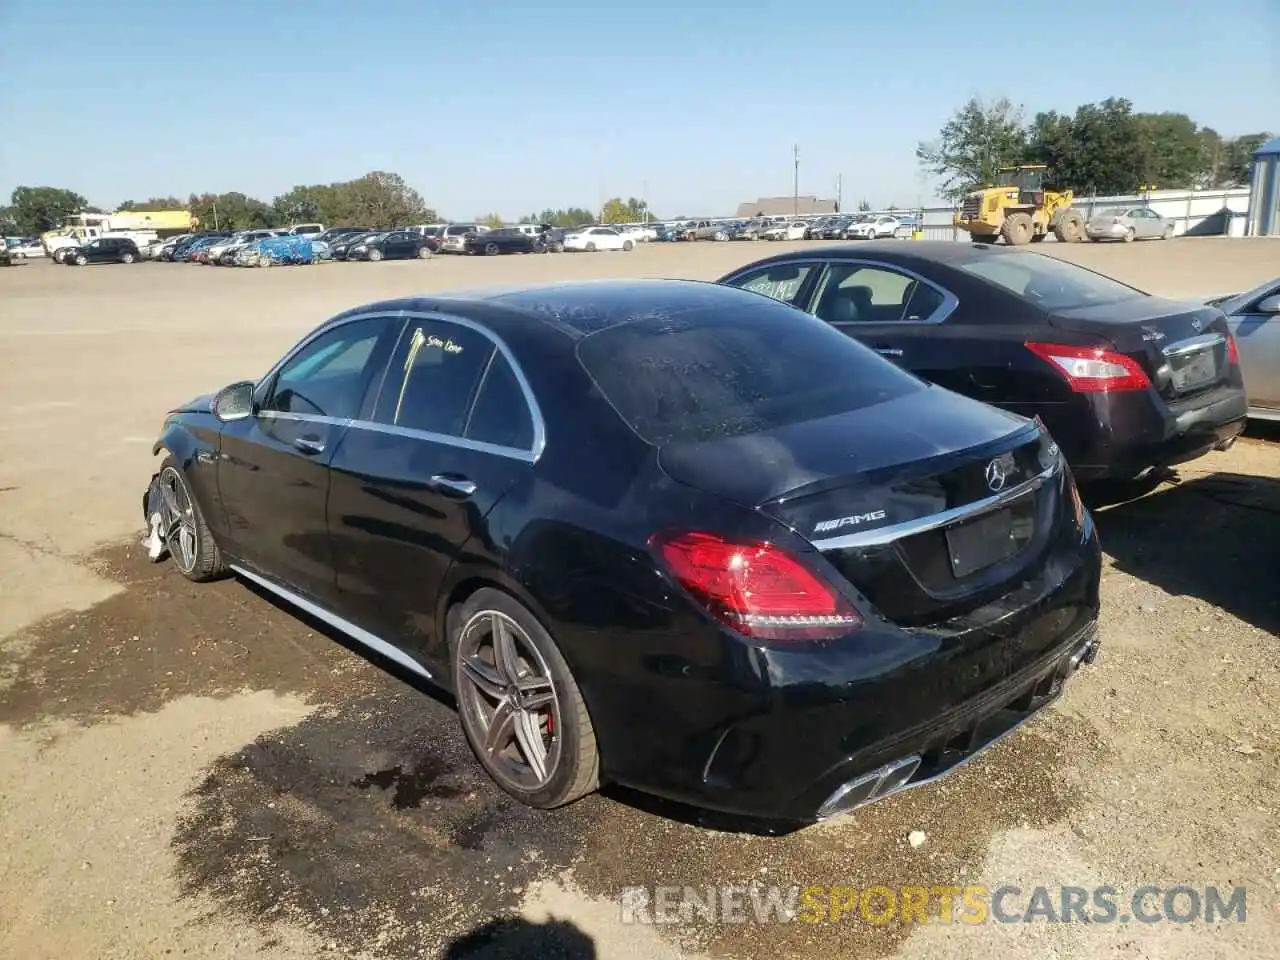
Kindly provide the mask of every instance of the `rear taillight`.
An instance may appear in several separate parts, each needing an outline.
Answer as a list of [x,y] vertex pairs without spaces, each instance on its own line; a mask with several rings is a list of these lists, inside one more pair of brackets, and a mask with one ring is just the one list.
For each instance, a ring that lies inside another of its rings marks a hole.
[[709,532],[679,531],[653,535],[649,543],[675,579],[714,619],[750,638],[777,641],[829,640],[841,637],[859,628],[864,621],[841,595],[784,549],[763,541],[727,539]]
[[1237,342],[1233,334],[1227,333],[1227,360],[1229,365],[1239,365],[1239,355]]
[[1049,343],[1027,342],[1025,347],[1041,359],[1049,362],[1068,383],[1074,393],[1109,392],[1147,389],[1151,384],[1147,375],[1136,361],[1125,355],[1100,348],[1084,347]]

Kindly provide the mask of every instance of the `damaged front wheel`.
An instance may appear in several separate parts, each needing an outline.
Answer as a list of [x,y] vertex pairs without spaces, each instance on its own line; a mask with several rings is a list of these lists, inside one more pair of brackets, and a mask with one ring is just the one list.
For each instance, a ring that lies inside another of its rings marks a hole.
[[226,574],[226,564],[176,459],[171,456],[166,458],[148,493],[146,519],[150,534],[148,541],[153,559],[159,559],[165,551],[171,555],[180,572],[191,581],[202,582],[216,579]]

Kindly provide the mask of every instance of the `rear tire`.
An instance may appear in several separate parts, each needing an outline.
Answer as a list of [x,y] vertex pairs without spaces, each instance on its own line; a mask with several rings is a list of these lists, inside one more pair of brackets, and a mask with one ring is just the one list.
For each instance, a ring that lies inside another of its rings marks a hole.
[[[462,730],[477,760],[500,788],[522,803],[542,810],[564,806],[596,790],[600,783],[599,754],[594,729],[581,692],[556,643],[535,616],[509,594],[482,587],[461,606],[450,611],[448,632],[451,668]],[[507,736],[495,736],[497,712],[505,707],[516,713]],[[540,772],[527,759],[530,740],[547,768]],[[550,695],[550,701],[537,706],[518,707],[523,698]],[[508,654],[498,662],[499,628]],[[487,747],[486,742],[500,745],[508,741],[502,749]],[[516,684],[517,676],[527,689]]]
[[585,246],[585,250],[588,252],[595,252],[597,248],[595,242],[588,242]]
[[425,246],[420,247],[417,255],[419,259],[426,260],[431,258],[432,254],[428,247],[424,245]]
[[1024,245],[1029,242],[1034,232],[1034,226],[1031,218],[1028,214],[1019,212],[1006,217],[1001,229],[1001,234],[1008,245]]
[[205,582],[224,577],[228,569],[225,560],[204,519],[198,503],[193,496],[177,459],[170,454],[162,463],[160,474],[161,491],[167,488],[170,492],[163,497],[170,516],[164,518],[165,529],[173,528],[166,540],[169,551],[179,572],[192,582]]
[[630,240],[625,240],[622,246],[622,251],[630,252],[634,247],[634,243]]
[[1081,242],[1084,238],[1084,222],[1080,214],[1073,209],[1062,214],[1054,228],[1055,237],[1061,242]]

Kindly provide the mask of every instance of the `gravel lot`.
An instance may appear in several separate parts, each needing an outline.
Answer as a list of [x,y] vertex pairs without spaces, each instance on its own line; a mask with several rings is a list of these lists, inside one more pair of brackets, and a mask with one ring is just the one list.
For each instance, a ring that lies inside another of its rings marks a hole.
[[[548,815],[513,806],[478,773],[446,704],[371,665],[317,628],[233,580],[197,589],[166,565],[150,566],[135,545],[152,444],[166,408],[192,395],[260,372],[313,324],[356,303],[427,290],[588,277],[669,276],[710,279],[779,246],[705,243],[648,245],[633,252],[242,270],[163,264],[65,269],[40,262],[0,272],[0,897],[0,957],[44,958],[410,956],[486,956],[645,957],[1254,957],[1275,956],[1280,896],[1280,444],[1274,430],[1187,466],[1180,484],[1096,514],[1105,547],[1103,654],[1041,718],[937,787],[913,792],[834,823],[775,838],[709,830],[682,812],[614,791]],[[698,886],[751,882],[790,885],[1114,885],[1124,897],[1142,884],[1247,887],[1246,923],[872,924],[851,917],[830,925],[698,922],[667,928],[622,926],[617,902],[623,887],[663,883]],[[1158,293],[1188,297],[1242,289],[1280,273],[1280,241],[1181,240],[1131,245],[1046,245],[1041,252],[1072,259]]]

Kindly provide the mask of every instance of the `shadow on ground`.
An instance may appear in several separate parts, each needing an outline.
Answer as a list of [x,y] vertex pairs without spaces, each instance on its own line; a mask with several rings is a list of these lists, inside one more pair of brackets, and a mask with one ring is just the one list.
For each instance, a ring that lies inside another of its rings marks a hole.
[[544,923],[534,923],[518,918],[494,920],[471,932],[457,938],[447,945],[443,953],[444,960],[555,960],[594,960],[597,956],[594,941],[570,922],[552,918]]
[[1280,592],[1277,588],[1277,575],[1280,571],[1280,481],[1268,477],[1229,473],[1219,473],[1164,487],[1147,497],[1098,512],[1095,517],[1104,548],[1119,570],[1151,583],[1170,594],[1196,597],[1270,634],[1280,634]]
[[[950,885],[975,869],[992,835],[1006,828],[1060,822],[1083,796],[1070,771],[1103,749],[1090,725],[1050,712],[940,784],[902,795],[845,819],[783,836],[709,829],[689,811],[616,789],[550,813],[523,807],[496,788],[473,759],[446,697],[428,696],[338,645],[314,627],[234,581],[200,586],[187,583],[169,564],[151,565],[132,547],[99,556],[98,567],[125,585],[124,592],[87,611],[53,618],[27,632],[12,685],[0,691],[0,722],[34,727],[49,719],[92,723],[123,714],[151,711],[179,696],[225,696],[247,688],[296,692],[317,706],[313,713],[214,762],[192,793],[173,840],[176,877],[186,895],[212,898],[213,909],[269,930],[279,920],[306,928],[335,950],[391,957],[438,956],[443,949],[473,950],[477,956],[515,956],[523,944],[550,958],[555,937],[566,939],[563,956],[586,956],[562,928],[529,926],[513,920],[532,889],[569,878],[581,894],[616,905],[625,887],[667,884],[697,888],[728,885]],[[889,955],[911,929],[895,925],[701,922],[670,932],[685,946],[722,953],[806,957]],[[918,829],[929,838],[917,849],[906,841]]]

